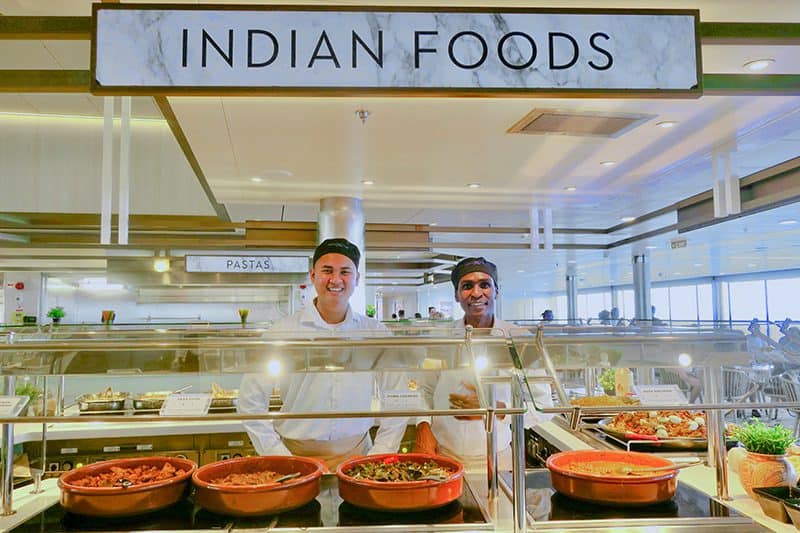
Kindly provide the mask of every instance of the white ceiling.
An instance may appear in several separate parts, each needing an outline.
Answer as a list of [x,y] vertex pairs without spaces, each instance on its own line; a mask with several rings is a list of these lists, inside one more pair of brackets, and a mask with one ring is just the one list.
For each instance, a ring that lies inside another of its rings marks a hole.
[[[735,170],[743,176],[800,155],[800,96],[704,96],[698,99],[656,99],[280,98],[168,98],[218,202],[225,204],[233,220],[316,220],[319,198],[346,194],[363,198],[366,222],[437,224],[444,226],[528,227],[530,207],[552,207],[556,228],[606,228],[618,225],[620,217],[642,215],[711,188],[711,151],[730,150]],[[447,242],[528,242],[526,235],[433,234],[439,251],[464,255],[485,255],[499,262],[507,290],[529,290],[532,286],[558,290],[569,267],[576,269],[583,286],[630,282],[630,256],[635,252],[647,252],[652,258],[653,280],[800,267],[800,225],[780,226],[779,220],[800,217],[798,206],[789,206],[689,233],[687,248],[671,251],[668,244],[674,233],[605,252],[592,250],[541,251],[445,248]],[[654,118],[616,139],[558,136],[509,135],[505,130],[534,108],[646,114]],[[795,0],[710,0],[682,1],[587,0],[538,2],[536,7],[631,7],[700,8],[702,21],[800,22],[800,3]],[[0,41],[0,69],[87,69],[89,61],[88,41]],[[800,54],[795,46],[702,46],[704,73],[744,73],[743,63],[765,56],[776,60],[766,73],[800,74]],[[102,100],[90,95],[0,94],[0,112],[76,115],[101,115]],[[7,15],[89,15],[90,0],[0,0],[0,13]],[[606,236],[557,236],[557,242],[606,243],[674,222],[674,214]],[[520,6],[527,2],[403,2],[407,5]],[[134,115],[143,118],[161,117],[151,98],[134,99]],[[345,5],[390,5],[398,2],[354,1]],[[354,114],[358,108],[371,111],[365,125]],[[655,127],[662,120],[678,121],[672,130]],[[326,4],[309,0],[276,4]],[[481,183],[479,190],[466,188],[467,183]],[[363,178],[376,181],[373,186],[362,185]],[[14,127],[0,120],[0,129]],[[173,158],[184,157],[175,148]]]

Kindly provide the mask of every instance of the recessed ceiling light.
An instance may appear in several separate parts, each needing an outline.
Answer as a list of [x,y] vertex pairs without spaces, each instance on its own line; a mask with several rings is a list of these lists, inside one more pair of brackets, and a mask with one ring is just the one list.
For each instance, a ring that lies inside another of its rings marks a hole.
[[692,266],[697,267],[701,267],[704,265],[700,263],[696,263]]
[[467,186],[472,189],[476,189],[480,187],[480,184],[478,183],[469,183]]
[[756,60],[748,61],[741,66],[749,71],[754,72],[762,71],[766,69],[776,61],[772,58],[762,58]]
[[747,266],[750,268],[754,268],[757,267],[757,264],[753,263],[749,263]]
[[675,276],[681,275],[681,273],[679,272],[673,272],[672,275]]
[[439,224],[436,222],[431,222],[430,221],[429,226],[436,226]]
[[568,260],[567,263],[570,264],[575,264],[576,262],[576,260]]
[[369,179],[360,180],[363,185],[374,185],[374,180]]
[[565,188],[564,186],[564,191],[571,192],[573,192],[577,190],[577,187],[575,186],[566,186]]
[[606,160],[608,161],[604,161],[600,162],[600,165],[605,166],[612,166],[616,164],[616,162],[611,160]]
[[525,271],[526,270],[522,270],[520,269],[515,272],[520,273],[524,273]]
[[250,181],[256,183],[260,183],[264,181],[262,177],[256,176],[250,178]]
[[779,224],[784,225],[789,225],[796,224],[798,220],[794,219],[785,219],[780,221],[779,220]]
[[292,177],[293,173],[291,171],[284,169],[275,168],[271,169],[267,169],[260,173],[261,176],[265,178],[283,178]]
[[626,223],[631,222],[636,220],[636,217],[630,216],[625,216],[620,218],[620,220],[624,223]]
[[652,245],[649,245],[645,246],[645,249],[651,250],[659,248],[657,247],[659,246]]
[[661,121],[656,123],[656,126],[667,129],[670,128],[674,127],[677,123],[676,121]]

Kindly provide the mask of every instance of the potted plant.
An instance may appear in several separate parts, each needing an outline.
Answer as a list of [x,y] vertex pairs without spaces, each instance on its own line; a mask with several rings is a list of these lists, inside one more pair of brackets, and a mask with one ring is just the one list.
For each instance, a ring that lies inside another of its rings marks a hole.
[[245,327],[246,322],[249,315],[249,309],[244,308],[240,308],[239,310],[238,308],[238,314],[239,314],[242,327]]
[[746,422],[739,426],[734,426],[730,432],[733,438],[739,441],[748,453],[741,461],[739,465],[739,476],[742,486],[751,498],[755,498],[753,487],[789,486],[794,485],[797,476],[793,466],[786,456],[787,449],[794,443],[794,436],[791,430],[779,424],[771,427],[756,419],[751,422]]
[[603,389],[606,395],[615,395],[615,386],[616,382],[615,375],[615,369],[611,368],[608,368],[603,370],[598,378],[598,382]]
[[55,306],[48,311],[47,316],[51,318],[53,323],[56,324],[60,323],[61,320],[66,314],[62,306]]

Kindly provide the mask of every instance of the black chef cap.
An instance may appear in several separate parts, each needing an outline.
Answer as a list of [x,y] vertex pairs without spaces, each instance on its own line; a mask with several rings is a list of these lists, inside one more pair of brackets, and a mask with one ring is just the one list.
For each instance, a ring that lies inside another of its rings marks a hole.
[[453,269],[451,275],[451,280],[456,290],[458,289],[458,284],[461,278],[465,275],[474,272],[483,272],[490,275],[494,282],[495,286],[498,286],[497,277],[497,269],[496,265],[482,257],[471,257],[461,260]]
[[359,263],[361,254],[357,246],[343,238],[331,238],[325,240],[316,247],[313,257],[312,266],[315,265],[319,258],[327,254],[332,253],[343,255],[351,259],[355,265],[357,270]]

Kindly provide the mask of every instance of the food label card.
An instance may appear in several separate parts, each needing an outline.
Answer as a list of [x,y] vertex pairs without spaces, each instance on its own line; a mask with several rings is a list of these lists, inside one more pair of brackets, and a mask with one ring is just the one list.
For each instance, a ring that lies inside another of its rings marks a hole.
[[399,391],[386,391],[383,396],[382,406],[383,410],[406,410],[419,409],[422,405],[422,396],[421,391],[397,390]]
[[203,415],[207,414],[211,404],[212,396],[210,393],[185,393],[180,394],[172,394],[168,396],[162,405],[159,414],[162,416],[190,416]]
[[647,405],[674,405],[678,404],[682,405],[689,404],[686,397],[676,384],[666,384],[664,385],[642,385],[635,387],[642,404]]
[[0,417],[17,417],[28,402],[29,397],[25,395],[19,396],[0,396]]

